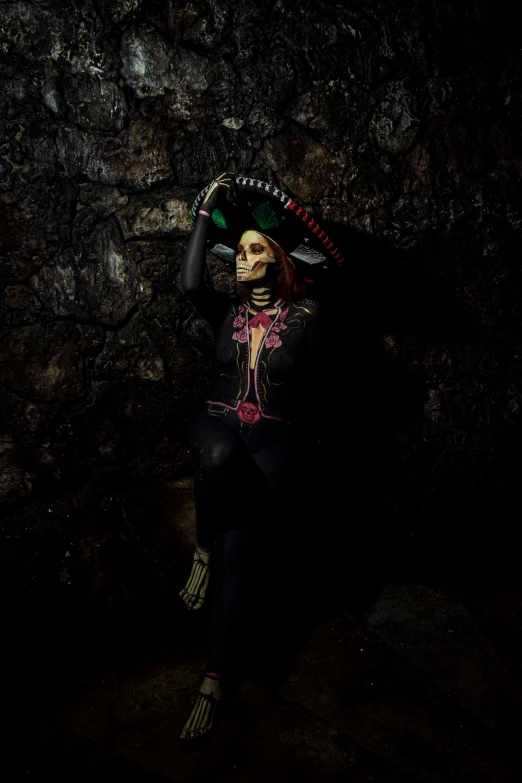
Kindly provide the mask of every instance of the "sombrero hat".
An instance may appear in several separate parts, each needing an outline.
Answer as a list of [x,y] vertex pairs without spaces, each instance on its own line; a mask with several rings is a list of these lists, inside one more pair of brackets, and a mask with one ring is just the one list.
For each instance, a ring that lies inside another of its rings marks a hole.
[[[235,264],[237,244],[242,233],[247,230],[256,230],[277,243],[305,277],[316,277],[313,271],[342,265],[344,260],[340,251],[313,217],[294,200],[278,188],[255,178],[235,174],[237,197],[234,202],[223,199],[219,207],[213,210],[208,224],[207,245],[212,253],[228,264]],[[190,213],[192,225],[212,182],[208,184],[196,197]]]

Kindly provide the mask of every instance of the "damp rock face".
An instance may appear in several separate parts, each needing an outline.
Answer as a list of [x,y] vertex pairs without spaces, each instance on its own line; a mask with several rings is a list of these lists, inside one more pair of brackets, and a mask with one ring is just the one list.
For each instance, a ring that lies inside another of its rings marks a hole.
[[127,109],[124,95],[120,87],[112,82],[103,80],[98,77],[84,76],[70,77],[64,81],[64,97],[69,109],[69,119],[73,123],[87,129],[117,132],[123,129],[127,113]]
[[136,30],[131,29],[125,33],[122,39],[122,50],[121,55],[123,63],[122,74],[137,98],[149,97],[163,94],[168,88],[173,86],[173,78],[170,73],[170,65],[171,59],[167,45],[160,35],[153,30],[140,29]]
[[72,3],[60,10],[49,9],[29,2],[15,2],[3,4],[2,15],[2,27],[0,33],[3,51],[8,54],[20,53],[28,62],[38,63],[49,60],[69,72],[76,74],[85,73],[95,75],[113,72],[114,63],[110,46],[104,48],[103,28],[93,3],[89,0],[85,3]]
[[43,267],[38,274],[30,278],[30,284],[40,299],[54,315],[67,316],[71,315],[109,324],[116,324],[123,320],[135,303],[136,271],[131,261],[127,258],[124,243],[115,221],[111,219],[104,223],[98,223],[84,243],[79,242],[61,257],[55,257],[52,263]]
[[1,472],[0,485],[0,496],[3,502],[10,500],[14,497],[18,497],[25,494],[30,490],[30,483],[26,486],[26,478],[21,463],[20,454],[15,442],[10,436],[4,436],[0,441],[0,468]]
[[168,136],[162,127],[138,119],[116,136],[108,136],[97,132],[89,133],[71,124],[62,124],[58,130],[57,145],[59,162],[75,177],[84,176],[90,181],[111,185],[122,186],[139,191],[146,191],[152,186],[172,179]]
[[82,363],[75,348],[78,337],[75,324],[41,320],[27,326],[13,329],[2,340],[0,365],[3,379],[11,391],[42,401],[64,402],[78,397],[82,389]]
[[[470,564],[470,541],[489,551],[476,520],[485,514],[502,528],[502,540],[509,542],[508,521],[517,518],[519,459],[518,436],[522,407],[520,353],[521,148],[520,137],[521,79],[515,28],[495,3],[330,3],[225,1],[148,3],[137,0],[69,0],[65,2],[0,2],[0,513],[7,521],[5,556],[14,589],[31,592],[46,584],[59,601],[103,611],[135,600],[140,573],[153,573],[154,549],[139,546],[145,517],[123,516],[128,487],[192,472],[187,429],[210,388],[213,333],[188,302],[180,287],[181,262],[191,228],[189,214],[195,196],[216,175],[227,169],[273,182],[306,207],[343,247],[347,276],[321,294],[331,298],[331,364],[352,380],[344,398],[331,400],[336,423],[331,455],[337,483],[350,479],[368,503],[381,503],[375,518],[393,521],[375,531],[375,542],[386,538],[405,561],[425,564],[426,550],[437,553],[437,563]],[[209,258],[209,282],[232,294],[235,283],[223,265]],[[465,337],[433,283],[446,285],[462,322],[473,323],[473,335]],[[130,550],[136,567],[111,572],[120,553],[124,562]],[[381,360],[388,374],[375,371]]]
[[157,190],[152,194],[132,197],[124,208],[117,211],[117,218],[125,240],[171,236],[178,237],[184,235],[191,230],[190,214],[191,200],[185,190],[178,188],[177,189]]

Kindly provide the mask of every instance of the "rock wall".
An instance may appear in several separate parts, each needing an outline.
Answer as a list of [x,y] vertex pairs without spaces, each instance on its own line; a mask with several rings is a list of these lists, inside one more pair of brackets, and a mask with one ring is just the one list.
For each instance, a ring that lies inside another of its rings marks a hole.
[[[226,168],[275,182],[308,208],[343,244],[350,263],[339,313],[353,318],[343,367],[351,386],[368,390],[366,414],[372,439],[381,423],[394,419],[387,447],[368,448],[387,487],[381,509],[396,541],[445,546],[455,531],[451,518],[462,520],[464,545],[482,515],[503,525],[516,515],[520,457],[509,450],[520,433],[520,278],[521,72],[515,30],[503,2],[332,2],[212,0],[190,2],[123,0],[24,0],[0,3],[0,164],[1,296],[0,369],[0,501],[5,514],[1,552],[13,608],[40,595],[99,611],[129,604],[168,586],[157,567],[163,554],[145,547],[143,535],[152,524],[144,498],[154,483],[191,473],[186,427],[207,390],[212,335],[182,295],[179,284],[180,264],[190,226],[188,214],[195,193]],[[473,324],[473,338],[463,342],[444,322],[445,308],[455,305]],[[350,417],[343,413],[337,469],[349,476]],[[434,297],[424,280],[442,281],[454,299]],[[233,284],[215,262],[210,271],[225,291]],[[369,519],[356,498],[356,523]]]

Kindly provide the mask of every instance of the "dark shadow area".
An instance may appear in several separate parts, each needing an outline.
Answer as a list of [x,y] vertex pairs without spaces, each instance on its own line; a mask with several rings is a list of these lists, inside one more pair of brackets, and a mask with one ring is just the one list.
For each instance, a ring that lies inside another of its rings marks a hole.
[[[283,552],[277,577],[272,578],[271,610],[265,618],[266,636],[259,634],[259,654],[253,669],[278,687],[290,675],[303,644],[324,621],[339,613],[349,622],[358,623],[386,583],[421,583],[465,595],[471,584],[485,577],[495,585],[495,563],[490,559],[490,570],[481,568],[492,542],[468,512],[469,496],[455,492],[451,478],[440,489],[443,500],[432,499],[428,483],[433,458],[422,437],[427,393],[421,362],[428,344],[443,345],[449,353],[485,339],[477,318],[463,308],[449,280],[436,279],[422,259],[422,242],[418,253],[401,253],[362,235],[349,235],[322,221],[329,236],[342,237],[346,266],[329,272],[308,293],[320,302],[322,372],[314,411],[317,427],[301,437],[302,465],[289,490],[285,514],[285,534],[273,544]],[[403,356],[418,356],[418,372]],[[492,494],[490,513],[495,509],[496,497]]]
[[[493,417],[488,437],[490,453],[478,451],[470,431],[459,431],[460,443],[445,429],[444,470],[439,469],[440,454],[433,436],[433,423],[437,421],[437,405],[430,405],[429,394],[451,388],[451,373],[437,373],[439,356],[450,366],[464,363],[467,368],[456,382],[465,384],[477,370],[473,363],[493,342],[487,329],[469,303],[461,298],[454,278],[435,274],[445,265],[427,234],[415,251],[402,254],[360,235],[345,239],[346,267],[323,285],[318,296],[323,303],[324,381],[327,413],[322,423],[323,459],[331,465],[332,487],[328,494],[332,537],[353,553],[360,576],[376,573],[384,580],[419,580],[455,586],[470,579],[500,577],[511,564],[512,526],[520,506],[518,486],[520,459],[516,445],[521,432],[512,424],[504,426],[500,417]],[[452,427],[458,433],[463,419],[457,405],[472,407],[464,392],[454,404]],[[494,542],[487,519],[495,520]]]
[[[172,510],[164,506],[164,483],[157,479],[131,485],[124,470],[116,470],[109,476],[99,477],[90,499],[78,515],[70,515],[71,530],[87,530],[95,539],[100,531],[105,530],[105,543],[82,564],[82,580],[53,580],[50,562],[47,579],[25,584],[22,591],[6,570],[1,573],[3,588],[3,637],[8,640],[2,657],[3,669],[0,716],[2,720],[4,749],[0,766],[0,775],[5,782],[29,780],[84,781],[104,780],[155,781],[163,778],[126,761],[110,751],[93,750],[92,744],[79,738],[72,740],[66,725],[60,725],[56,717],[65,703],[73,702],[92,679],[111,670],[118,671],[123,679],[127,669],[150,656],[188,639],[190,644],[203,645],[207,637],[205,618],[200,622],[188,613],[177,593],[184,579],[178,568],[183,558],[183,543],[168,537],[168,548],[161,539],[162,529],[169,523]],[[107,605],[93,572],[98,572],[98,579],[109,578],[114,601]],[[40,545],[44,552],[47,543],[42,533]],[[74,541],[71,558],[78,550],[78,542]],[[37,560],[40,555],[36,550],[32,556]]]

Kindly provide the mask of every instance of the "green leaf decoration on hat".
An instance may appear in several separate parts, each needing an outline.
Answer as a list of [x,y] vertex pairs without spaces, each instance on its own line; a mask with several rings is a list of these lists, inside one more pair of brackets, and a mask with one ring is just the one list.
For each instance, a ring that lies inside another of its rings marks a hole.
[[218,227],[223,228],[227,228],[227,224],[224,213],[219,209],[214,209],[211,216],[214,222]]
[[266,202],[256,207],[252,212],[253,216],[261,229],[267,229],[279,225],[279,222],[275,213],[268,202]]

